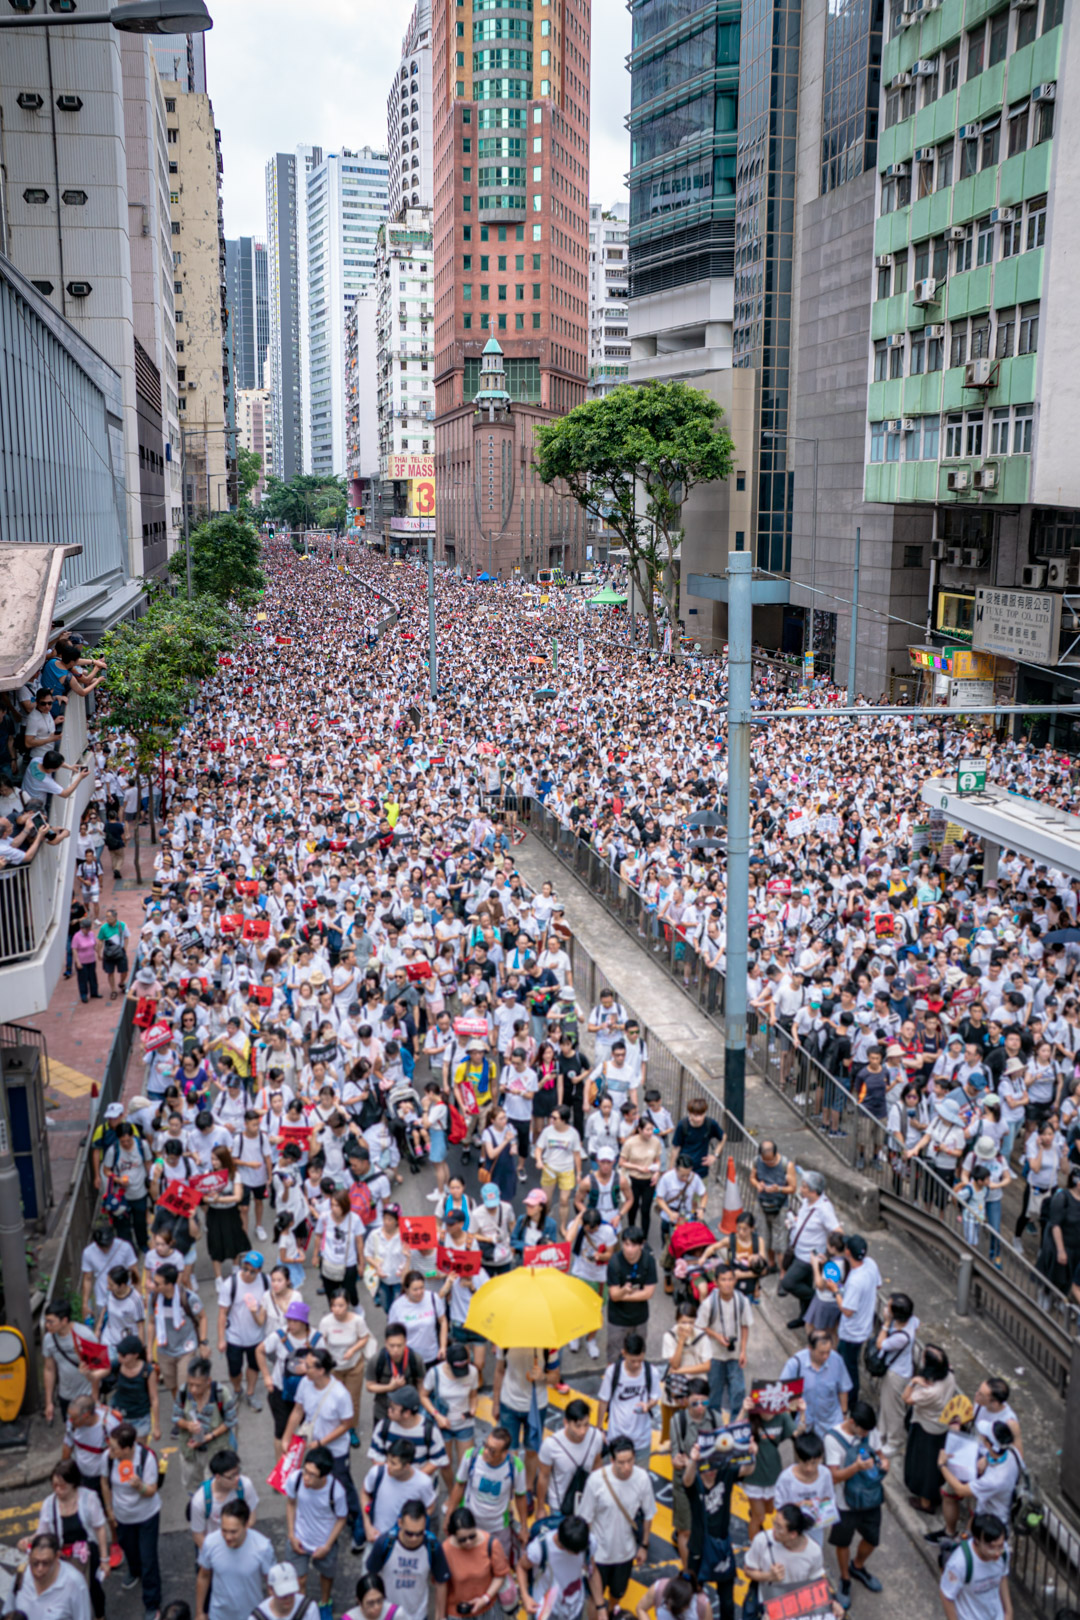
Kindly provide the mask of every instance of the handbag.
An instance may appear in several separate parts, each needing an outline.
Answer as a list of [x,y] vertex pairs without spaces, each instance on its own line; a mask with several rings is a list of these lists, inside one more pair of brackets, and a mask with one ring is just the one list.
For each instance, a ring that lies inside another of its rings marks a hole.
[[881,1378],[892,1364],[902,1355],[911,1339],[910,1333],[905,1333],[905,1343],[891,1355],[885,1355],[877,1346],[873,1340],[868,1340],[864,1347],[863,1362],[868,1375],[873,1378]]
[[623,1517],[633,1530],[637,1546],[641,1548],[645,1546],[644,1531],[644,1511],[640,1508],[632,1517],[627,1510],[619,1495],[612,1484],[608,1470],[601,1468],[600,1474],[608,1491]]
[[813,1210],[813,1205],[794,1232],[791,1243],[785,1248],[781,1260],[781,1271],[787,1271],[795,1263],[796,1255],[796,1246],[798,1239],[809,1220]]

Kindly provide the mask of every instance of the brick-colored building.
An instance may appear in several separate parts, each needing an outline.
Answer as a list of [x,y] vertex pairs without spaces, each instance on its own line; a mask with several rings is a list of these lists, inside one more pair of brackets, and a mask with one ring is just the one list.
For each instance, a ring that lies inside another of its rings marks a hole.
[[[532,573],[557,561],[572,569],[585,564],[585,516],[570,498],[540,484],[532,468],[533,427],[571,409],[586,398],[588,339],[588,232],[590,0],[476,0],[433,0],[433,69],[436,467],[439,555],[469,571]],[[493,337],[501,348],[509,407],[498,458],[489,453],[490,426],[476,409],[483,348]]]

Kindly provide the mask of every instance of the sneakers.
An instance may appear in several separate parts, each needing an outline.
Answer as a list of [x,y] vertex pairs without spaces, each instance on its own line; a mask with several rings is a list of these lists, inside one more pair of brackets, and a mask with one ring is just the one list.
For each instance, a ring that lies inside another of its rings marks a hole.
[[256,1412],[261,1412],[263,1409],[263,1402],[257,1393],[253,1392],[246,1397],[250,1409]]
[[256,1229],[256,1236],[259,1241],[265,1242],[267,1239],[267,1232],[263,1226],[259,1225]]
[[600,1353],[598,1344],[594,1338],[590,1338],[587,1342],[586,1348],[591,1359],[598,1359]]
[[126,1570],[121,1580],[121,1590],[131,1590],[140,1584],[141,1577],[132,1573],[130,1570]]
[[875,1576],[864,1568],[852,1563],[849,1567],[851,1578],[859,1582],[869,1591],[875,1593],[879,1593],[883,1590],[881,1581]]
[[359,1448],[361,1443],[360,1438],[355,1428],[351,1428],[349,1432],[350,1447],[354,1449]]
[[581,1347],[581,1343],[580,1339],[572,1339],[569,1343],[568,1348],[573,1352],[579,1351]]
[[850,1610],[852,1601],[850,1590],[850,1583],[841,1583],[834,1596],[834,1601],[845,1611]]
[[429,1193],[426,1197],[427,1201],[433,1203],[438,1203],[443,1195],[437,1187],[433,1192]]

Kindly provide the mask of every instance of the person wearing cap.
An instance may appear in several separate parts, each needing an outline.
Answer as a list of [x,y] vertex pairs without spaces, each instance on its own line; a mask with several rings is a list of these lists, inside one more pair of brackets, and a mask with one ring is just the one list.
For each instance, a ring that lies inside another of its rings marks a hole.
[[323,1446],[306,1450],[301,1468],[292,1473],[285,1486],[287,1528],[293,1568],[302,1582],[313,1565],[320,1579],[319,1620],[332,1620],[333,1610],[331,1599],[334,1578],[337,1571],[339,1539],[348,1519],[348,1505],[344,1485],[333,1475],[333,1457]]
[[442,1431],[453,1468],[457,1469],[466,1448],[474,1439],[477,1402],[481,1378],[477,1368],[471,1361],[468,1346],[463,1342],[451,1342],[448,1346],[445,1360],[427,1371],[419,1395],[420,1402]]
[[471,1149],[478,1132],[482,1116],[497,1098],[498,1088],[497,1066],[486,1041],[473,1037],[467,1042],[464,1060],[456,1065],[453,1072],[452,1089],[454,1100],[466,1124],[466,1135],[462,1142],[462,1163],[468,1163],[471,1157]]
[[915,1146],[904,1150],[903,1157],[907,1162],[923,1155],[934,1170],[936,1181],[924,1189],[923,1195],[933,1204],[941,1203],[942,1196],[938,1184],[951,1188],[956,1181],[958,1166],[967,1146],[962,1113],[959,1104],[949,1096],[935,1102],[930,1122],[926,1130]]
[[812,1256],[825,1250],[826,1240],[832,1231],[842,1230],[842,1224],[827,1194],[824,1176],[818,1171],[802,1171],[799,1177],[799,1203],[796,1209],[787,1211],[784,1218],[788,1229],[788,1245],[782,1260],[784,1268],[777,1291],[778,1296],[791,1295],[799,1304],[799,1314],[787,1324],[790,1329],[801,1327],[814,1290]]
[[483,1267],[490,1277],[512,1268],[514,1256],[512,1241],[516,1218],[512,1204],[503,1199],[496,1184],[492,1182],[483,1185],[479,1203],[472,1208],[470,1222],[470,1234],[475,1238],[483,1256]]
[[310,1312],[308,1304],[297,1298],[286,1307],[284,1325],[271,1329],[256,1349],[256,1357],[267,1394],[274,1425],[275,1453],[279,1459],[283,1451],[282,1438],[295,1401],[296,1391],[306,1372],[308,1350],[322,1343],[322,1332],[310,1328]]
[[227,1357],[229,1376],[238,1399],[242,1397],[245,1362],[246,1366],[246,1400],[251,1410],[262,1411],[262,1403],[255,1393],[258,1368],[256,1349],[265,1335],[266,1315],[266,1297],[269,1293],[269,1285],[263,1273],[264,1258],[258,1251],[249,1251],[240,1256],[237,1270],[218,1284],[218,1351]]
[[989,1231],[989,1257],[999,1267],[1000,1240],[1004,1191],[1014,1178],[998,1147],[998,1142],[992,1134],[978,1135],[960,1163],[957,1190],[958,1197],[965,1187],[971,1186],[975,1171],[985,1169],[988,1175],[982,1183],[982,1212]]
[[316,1614],[322,1617],[322,1606],[307,1598],[296,1570],[292,1563],[276,1563],[271,1566],[266,1578],[269,1597],[264,1601],[259,1603],[251,1613],[250,1620],[316,1620]]

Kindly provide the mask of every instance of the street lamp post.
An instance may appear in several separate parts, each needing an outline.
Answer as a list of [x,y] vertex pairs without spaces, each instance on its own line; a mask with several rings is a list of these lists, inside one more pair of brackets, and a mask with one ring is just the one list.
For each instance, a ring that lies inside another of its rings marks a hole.
[[780,429],[762,429],[763,437],[780,438],[793,442],[810,444],[813,448],[812,481],[811,554],[810,602],[807,651],[813,656],[815,643],[814,630],[818,506],[818,466],[819,440],[813,437],[794,434]]
[[49,11],[21,13],[17,15],[0,17],[0,28],[37,28],[111,25],[116,31],[141,34],[190,34],[208,31],[214,24],[203,0],[139,0],[104,11],[79,12],[77,0],[48,0]]

